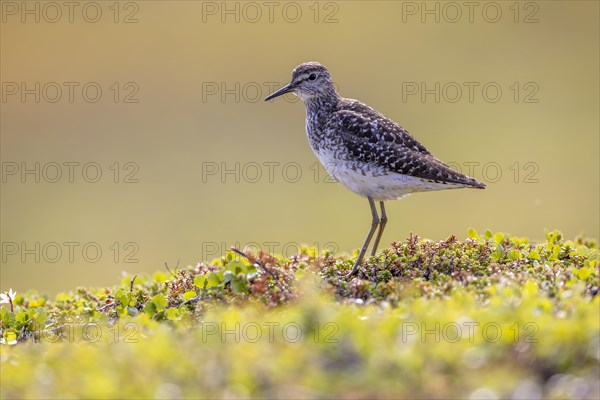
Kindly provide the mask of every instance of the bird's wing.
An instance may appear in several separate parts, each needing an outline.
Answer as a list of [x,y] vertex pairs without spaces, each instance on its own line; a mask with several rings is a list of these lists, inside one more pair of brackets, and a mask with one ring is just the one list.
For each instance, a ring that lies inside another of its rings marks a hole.
[[479,187],[484,187],[485,185],[454,170],[436,158],[422,145],[404,129],[394,122],[368,107],[361,104],[353,107],[337,110],[330,122],[341,136],[344,143],[354,158],[366,162],[374,162],[387,168],[391,171],[439,183],[451,183]]

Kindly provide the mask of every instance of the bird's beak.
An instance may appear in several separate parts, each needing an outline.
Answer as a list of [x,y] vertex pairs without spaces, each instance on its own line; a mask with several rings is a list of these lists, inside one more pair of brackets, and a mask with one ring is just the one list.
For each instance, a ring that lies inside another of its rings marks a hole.
[[296,86],[291,83],[289,83],[289,84],[269,95],[265,98],[265,101],[268,101],[272,99],[282,95],[293,91],[295,87]]

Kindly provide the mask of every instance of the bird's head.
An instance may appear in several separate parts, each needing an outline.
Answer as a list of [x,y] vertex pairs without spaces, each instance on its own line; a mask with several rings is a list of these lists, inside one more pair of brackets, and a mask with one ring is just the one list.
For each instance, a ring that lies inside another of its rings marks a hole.
[[266,97],[265,102],[286,93],[293,93],[305,102],[309,101],[316,98],[325,98],[331,96],[337,97],[333,82],[326,68],[318,62],[308,62],[300,65],[293,70],[291,82],[287,85]]

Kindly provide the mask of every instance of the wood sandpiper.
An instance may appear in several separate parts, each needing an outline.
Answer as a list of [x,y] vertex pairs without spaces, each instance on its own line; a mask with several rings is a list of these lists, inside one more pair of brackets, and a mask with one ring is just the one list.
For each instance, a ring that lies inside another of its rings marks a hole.
[[[454,170],[436,158],[401,126],[370,107],[356,100],[341,97],[335,89],[330,74],[324,66],[316,62],[306,62],[293,69],[291,82],[287,85],[266,97],[266,101],[290,92],[299,97],[306,105],[306,130],[310,146],[328,173],[335,179],[353,192],[368,199],[372,215],[372,223],[360,252],[348,277],[356,273],[367,251],[372,238],[377,231],[371,254],[375,255],[387,221],[384,201],[402,198],[410,193],[459,188],[485,188],[485,184]],[[379,202],[382,213],[378,214],[375,202]]]

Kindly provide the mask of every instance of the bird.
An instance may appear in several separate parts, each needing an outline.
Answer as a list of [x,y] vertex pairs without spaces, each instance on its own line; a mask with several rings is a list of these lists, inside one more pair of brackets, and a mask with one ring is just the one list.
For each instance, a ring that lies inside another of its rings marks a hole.
[[[266,97],[265,102],[291,92],[302,100],[306,109],[306,129],[309,145],[327,172],[338,182],[351,191],[368,200],[372,217],[371,225],[363,244],[351,270],[346,276],[350,277],[357,273],[376,231],[377,231],[370,256],[375,255],[388,220],[384,205],[384,201],[400,199],[412,193],[461,188],[485,189],[486,184],[453,169],[435,157],[405,129],[395,122],[369,106],[357,100],[342,97],[338,94],[328,69],[318,62],[305,62],[293,69],[290,83]],[[376,209],[379,202],[380,214]]]

